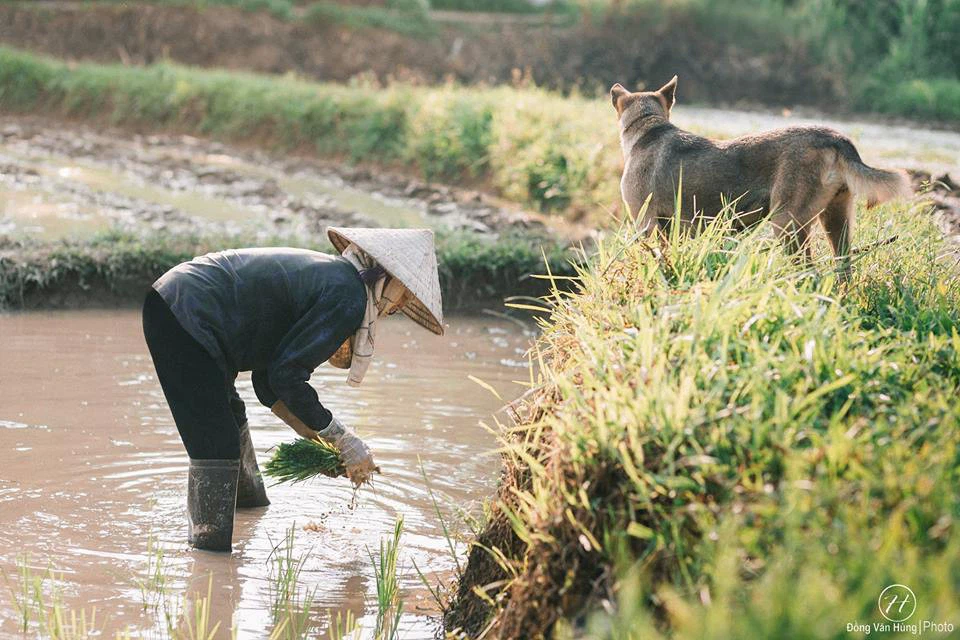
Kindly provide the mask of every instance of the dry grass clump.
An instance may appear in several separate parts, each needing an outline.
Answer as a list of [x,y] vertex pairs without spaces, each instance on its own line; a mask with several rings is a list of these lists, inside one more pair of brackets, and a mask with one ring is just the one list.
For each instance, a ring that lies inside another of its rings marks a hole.
[[[791,263],[763,229],[736,237],[720,222],[693,239],[674,231],[661,245],[638,240],[629,224],[602,243],[581,272],[578,293],[555,293],[535,354],[542,377],[518,408],[518,420],[502,436],[507,472],[490,523],[474,549],[446,626],[473,636],[519,638],[583,636],[624,638],[667,634],[674,637],[829,637],[844,633],[846,621],[879,619],[875,597],[890,582],[910,583],[930,619],[956,617],[960,590],[960,545],[954,521],[960,511],[960,402],[960,283],[955,262],[923,211],[885,209],[862,216],[860,243],[899,233],[899,242],[861,254],[850,289],[840,290],[827,258],[808,270]],[[814,607],[826,620],[812,635],[802,607]]]

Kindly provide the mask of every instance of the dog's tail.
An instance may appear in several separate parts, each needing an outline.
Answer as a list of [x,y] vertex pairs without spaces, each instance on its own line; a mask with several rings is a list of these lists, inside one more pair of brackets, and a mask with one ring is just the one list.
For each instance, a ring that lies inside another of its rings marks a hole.
[[861,160],[858,152],[850,141],[843,139],[839,145],[839,158],[847,185],[851,192],[856,196],[862,196],[866,198],[868,208],[892,199],[909,197],[912,193],[909,180],[906,174],[901,171],[890,171],[874,168],[867,165]]

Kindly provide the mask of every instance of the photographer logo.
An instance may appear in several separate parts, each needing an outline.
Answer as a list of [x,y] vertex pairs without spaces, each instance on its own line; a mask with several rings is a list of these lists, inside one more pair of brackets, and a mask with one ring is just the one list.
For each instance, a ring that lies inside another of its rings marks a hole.
[[947,620],[938,621],[924,619],[918,620],[912,619],[917,609],[918,604],[916,596],[910,587],[897,583],[884,588],[877,599],[877,607],[884,620],[871,622],[851,621],[846,624],[846,632],[861,637],[868,637],[874,634],[907,634],[911,636],[939,636],[952,635],[956,629],[955,624]]
[[878,607],[884,618],[892,622],[903,622],[909,620],[915,612],[917,604],[916,597],[912,590],[904,584],[893,584],[886,587],[881,593],[878,599]]

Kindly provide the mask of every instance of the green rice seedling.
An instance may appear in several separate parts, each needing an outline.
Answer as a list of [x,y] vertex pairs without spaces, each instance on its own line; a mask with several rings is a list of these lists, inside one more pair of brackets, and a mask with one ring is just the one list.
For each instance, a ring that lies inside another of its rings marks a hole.
[[221,620],[213,623],[210,618],[210,611],[212,600],[213,575],[210,574],[208,581],[206,596],[202,597],[200,592],[195,593],[191,605],[192,615],[186,614],[182,616],[180,628],[171,633],[172,640],[214,640],[221,625]]
[[17,613],[21,632],[26,632],[29,626],[33,609],[32,604],[33,598],[35,577],[29,564],[29,556],[23,555],[17,557],[17,580],[13,583],[5,571],[3,572],[5,581],[11,596],[11,601]]
[[327,633],[329,640],[354,640],[361,629],[352,611],[348,610],[345,613],[338,611],[335,616],[331,614],[331,625]]
[[450,553],[450,556],[456,567],[458,580],[462,573],[462,568],[459,557],[456,551],[456,546],[439,506],[432,488],[427,477],[422,460],[418,455],[418,460],[420,471],[432,503],[433,508],[439,522]]
[[299,438],[292,442],[279,444],[274,454],[264,467],[263,473],[281,482],[300,482],[321,475],[336,477],[346,472],[338,450],[333,446],[319,439],[314,440],[303,438]]
[[[441,511],[437,500],[426,474],[422,459],[418,455],[418,462],[422,476],[433,506],[434,512],[440,525],[452,559],[456,568],[455,582],[462,578],[463,572],[459,557],[456,551],[456,544]],[[445,612],[449,605],[449,599],[447,591],[443,584],[432,585],[417,563],[412,559],[413,566],[421,582],[427,589],[440,611]]]
[[300,577],[307,555],[294,556],[295,523],[286,531],[283,541],[275,545],[269,557],[269,582],[272,620],[275,626],[271,636],[284,640],[295,640],[307,636],[312,628],[310,613],[315,597],[315,590],[305,589],[301,586]]
[[62,608],[60,593],[56,575],[52,569],[48,568],[36,574],[30,564],[30,558],[27,554],[17,557],[17,584],[11,584],[9,578],[4,574],[20,623],[21,632],[26,633],[33,622],[42,629],[56,629],[56,618],[50,618],[50,614]]
[[144,610],[152,609],[156,610],[163,602],[167,591],[167,583],[166,566],[164,560],[164,548],[151,533],[147,541],[146,565],[143,575],[135,578],[135,582],[140,592],[142,606]]
[[86,610],[68,610],[59,602],[55,602],[45,614],[43,625],[42,637],[51,640],[87,640],[101,635],[101,631],[96,627],[96,608],[91,609],[89,615]]
[[41,637],[53,640],[84,640],[101,634],[96,625],[96,608],[75,610],[66,608],[63,604],[58,575],[50,567],[38,574],[32,569],[28,556],[24,555],[17,558],[17,585],[11,584],[5,573],[4,576],[11,594],[11,600],[18,617],[21,633],[26,634],[33,625]]
[[375,558],[371,555],[375,573],[377,593],[377,610],[374,637],[380,640],[394,640],[398,637],[400,619],[402,615],[403,603],[400,594],[397,567],[399,557],[400,543],[403,527],[403,520],[402,515],[396,522],[392,538],[381,539],[379,556]]

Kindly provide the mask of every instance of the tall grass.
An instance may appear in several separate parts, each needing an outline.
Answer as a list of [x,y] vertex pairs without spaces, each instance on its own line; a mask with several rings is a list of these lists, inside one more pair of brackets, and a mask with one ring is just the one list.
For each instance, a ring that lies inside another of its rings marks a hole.
[[594,619],[595,637],[646,637],[660,630],[678,637],[844,637],[846,620],[881,621],[875,600],[885,586],[896,581],[913,587],[929,620],[960,616],[960,543],[954,526],[960,509],[960,318],[960,279],[955,258],[924,211],[889,207],[860,215],[860,243],[898,233],[899,241],[860,255],[850,285],[841,289],[826,258],[814,270],[797,267],[764,230],[735,236],[721,223],[692,238],[676,233],[661,243],[640,240],[629,225],[604,239],[579,274],[578,292],[554,294],[534,356],[540,377],[528,396],[515,406],[519,421],[506,429],[503,444],[507,471],[494,515],[472,552],[449,624],[475,634],[490,624],[489,637],[531,637],[568,630],[568,621],[606,605],[612,614]]

